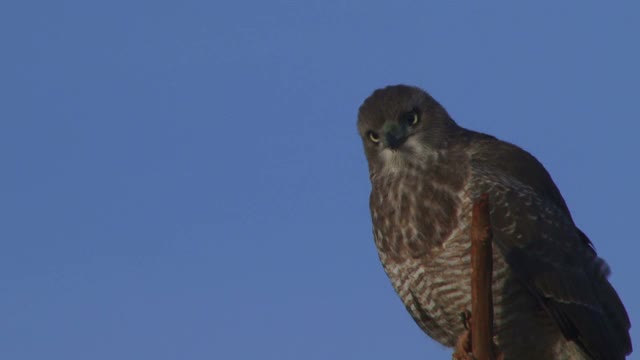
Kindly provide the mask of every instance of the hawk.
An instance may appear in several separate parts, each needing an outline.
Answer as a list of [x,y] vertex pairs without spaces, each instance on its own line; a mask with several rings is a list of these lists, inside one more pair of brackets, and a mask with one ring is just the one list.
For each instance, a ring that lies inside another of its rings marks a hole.
[[358,130],[363,142],[371,182],[370,207],[375,243],[384,269],[409,313],[424,332],[443,345],[453,347],[465,329],[460,314],[471,309],[470,225],[473,202],[483,193],[489,193],[494,248],[493,284],[495,340],[505,360],[514,359],[622,359],[633,350],[629,334],[630,322],[623,304],[608,279],[609,267],[597,255],[588,237],[574,224],[569,209],[549,174],[536,158],[517,146],[459,126],[439,103],[418,87],[395,85],[376,90],[358,109]]

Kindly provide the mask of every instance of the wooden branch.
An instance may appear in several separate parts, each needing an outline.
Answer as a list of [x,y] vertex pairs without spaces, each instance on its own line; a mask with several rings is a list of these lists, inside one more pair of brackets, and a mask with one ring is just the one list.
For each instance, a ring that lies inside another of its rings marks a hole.
[[489,199],[488,194],[484,194],[474,204],[472,212],[471,239],[472,292],[471,346],[473,355],[476,360],[496,360],[493,347],[493,325],[492,278],[493,261],[492,254],[492,235],[489,210]]

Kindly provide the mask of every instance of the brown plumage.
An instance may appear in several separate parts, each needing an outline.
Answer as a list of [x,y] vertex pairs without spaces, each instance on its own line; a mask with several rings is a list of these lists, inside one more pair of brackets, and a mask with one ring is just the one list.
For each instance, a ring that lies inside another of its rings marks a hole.
[[459,313],[470,309],[470,245],[469,232],[471,209],[474,199],[486,191],[490,197],[490,213],[494,236],[494,264],[493,283],[496,341],[506,359],[624,359],[632,350],[629,335],[630,322],[622,302],[607,279],[609,271],[604,261],[598,257],[586,235],[577,228],[560,193],[545,169],[532,155],[514,145],[458,126],[441,105],[421,89],[400,85],[376,90],[359,108],[358,129],[363,141],[372,185],[370,204],[375,240],[383,266],[405,306],[417,323],[428,335],[444,345],[452,347],[464,330]]

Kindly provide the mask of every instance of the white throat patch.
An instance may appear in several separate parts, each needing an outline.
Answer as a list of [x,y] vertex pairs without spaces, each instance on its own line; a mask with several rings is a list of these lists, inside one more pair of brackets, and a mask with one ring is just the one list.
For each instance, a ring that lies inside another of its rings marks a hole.
[[437,153],[430,147],[420,142],[419,138],[416,136],[410,136],[405,143],[395,150],[387,148],[383,149],[379,154],[381,165],[381,176],[397,174],[399,172],[408,170],[410,168],[421,168],[426,166],[428,162],[433,160],[437,157]]

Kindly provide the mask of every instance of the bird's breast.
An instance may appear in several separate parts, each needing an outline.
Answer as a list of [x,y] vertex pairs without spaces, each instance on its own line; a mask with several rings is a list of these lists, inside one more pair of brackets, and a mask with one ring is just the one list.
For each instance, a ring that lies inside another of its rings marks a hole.
[[381,179],[373,184],[370,203],[375,239],[379,250],[389,256],[397,259],[414,258],[423,258],[443,245],[460,226],[461,216],[460,212],[464,197],[464,188],[438,179],[433,172],[414,170],[400,173]]

